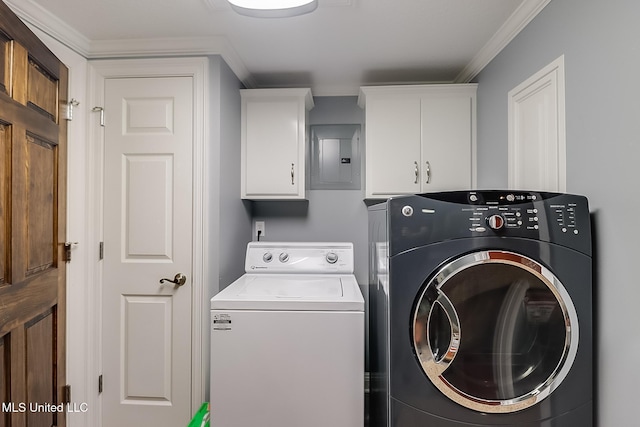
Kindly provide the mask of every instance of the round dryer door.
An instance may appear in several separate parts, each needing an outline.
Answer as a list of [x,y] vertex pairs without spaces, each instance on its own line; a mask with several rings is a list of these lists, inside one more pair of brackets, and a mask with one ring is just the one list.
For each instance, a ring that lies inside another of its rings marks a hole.
[[480,412],[497,413],[515,412],[536,404],[553,392],[566,376],[575,358],[578,344],[578,322],[575,308],[567,292],[555,275],[536,261],[516,253],[496,250],[477,252],[458,258],[444,266],[426,283],[417,301],[413,315],[413,338],[416,355],[424,372],[437,388],[452,400],[466,407]]

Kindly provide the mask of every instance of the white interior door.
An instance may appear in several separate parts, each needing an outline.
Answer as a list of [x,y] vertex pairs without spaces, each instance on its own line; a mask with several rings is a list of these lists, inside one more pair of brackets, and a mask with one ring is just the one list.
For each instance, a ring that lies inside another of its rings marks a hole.
[[[192,203],[193,109],[193,77],[149,78],[112,78],[105,81],[105,103],[104,266],[102,307],[103,427],[144,425],[172,427],[186,425],[191,416]],[[182,286],[159,282],[163,278],[173,279],[180,272],[187,277]]]

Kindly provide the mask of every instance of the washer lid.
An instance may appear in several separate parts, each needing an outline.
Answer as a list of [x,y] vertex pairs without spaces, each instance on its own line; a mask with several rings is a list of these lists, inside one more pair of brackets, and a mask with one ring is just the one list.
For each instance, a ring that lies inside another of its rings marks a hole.
[[318,310],[341,311],[364,311],[364,301],[354,276],[350,275],[279,275],[245,274],[211,299],[211,309],[258,310]]

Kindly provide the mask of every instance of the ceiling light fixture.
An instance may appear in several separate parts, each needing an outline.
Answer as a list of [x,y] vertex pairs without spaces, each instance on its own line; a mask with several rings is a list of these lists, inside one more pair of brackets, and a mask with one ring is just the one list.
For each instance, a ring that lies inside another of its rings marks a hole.
[[254,17],[264,17],[268,18],[287,17],[302,15],[314,11],[317,7],[317,0],[228,0],[233,10],[242,15]]

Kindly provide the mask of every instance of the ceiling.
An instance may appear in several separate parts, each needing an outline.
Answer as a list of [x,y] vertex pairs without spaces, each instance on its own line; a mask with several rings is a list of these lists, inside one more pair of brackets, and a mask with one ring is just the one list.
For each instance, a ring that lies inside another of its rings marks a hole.
[[248,87],[311,87],[315,95],[355,94],[361,85],[468,81],[550,1],[546,0],[320,0],[315,12],[298,17],[261,19],[237,15],[224,0],[5,0],[24,20],[46,31],[87,57],[132,56],[147,53],[220,53]]

